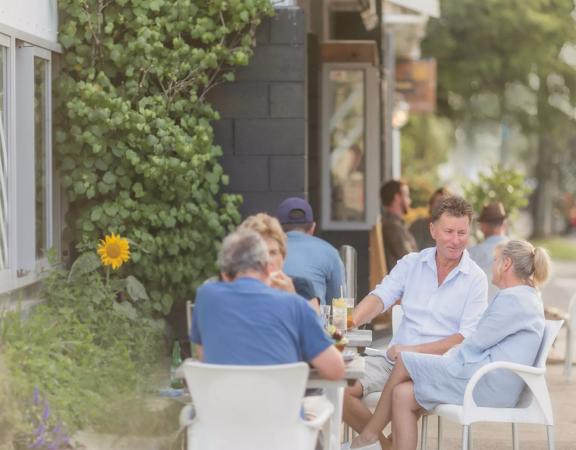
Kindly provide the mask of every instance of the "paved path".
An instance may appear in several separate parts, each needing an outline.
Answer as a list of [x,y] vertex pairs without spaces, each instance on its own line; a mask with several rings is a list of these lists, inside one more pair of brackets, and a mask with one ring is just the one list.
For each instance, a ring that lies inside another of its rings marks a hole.
[[576,262],[553,261],[553,269],[551,278],[548,284],[542,288],[542,295],[545,306],[554,307],[567,311],[570,298],[576,291]]

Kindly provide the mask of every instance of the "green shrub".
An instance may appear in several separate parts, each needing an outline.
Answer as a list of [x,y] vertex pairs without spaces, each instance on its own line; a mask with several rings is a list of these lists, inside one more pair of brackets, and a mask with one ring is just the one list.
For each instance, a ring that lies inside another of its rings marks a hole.
[[497,201],[502,202],[507,214],[513,218],[515,217],[519,210],[528,204],[528,197],[533,189],[525,184],[525,178],[522,173],[514,169],[507,169],[496,166],[493,166],[489,173],[480,173],[478,182],[472,182],[465,187],[465,198],[470,201],[475,212],[479,214],[483,206],[490,202]]
[[4,359],[0,352],[0,450],[12,450],[11,444],[16,435],[21,429],[21,422],[18,409],[12,391],[10,384],[9,373],[6,368],[4,363]]
[[255,29],[263,15],[273,11],[269,0],[131,0],[80,2],[73,0],[61,0],[59,39],[64,49],[61,71],[56,79],[57,128],[55,142],[63,184],[71,201],[67,221],[71,231],[71,239],[87,246],[108,231],[119,233],[140,244],[131,254],[136,265],[128,265],[124,270],[135,275],[146,284],[150,297],[147,305],[151,312],[168,314],[175,299],[187,299],[200,282],[214,272],[215,256],[221,237],[239,221],[239,196],[220,194],[220,187],[228,181],[218,161],[222,149],[213,144],[213,132],[210,122],[219,117],[206,101],[206,95],[216,84],[235,78],[231,69],[247,64],[252,51]]
[[11,387],[23,413],[29,407],[34,389],[38,388],[50,404],[53,416],[65,424],[69,431],[88,426],[92,428],[121,429],[134,418],[124,413],[114,414],[115,410],[131,400],[141,399],[152,389],[159,387],[150,380],[167,351],[163,321],[147,318],[139,309],[117,295],[112,282],[108,283],[100,272],[94,271],[70,278],[69,271],[56,269],[44,281],[45,304],[37,305],[25,321],[20,311],[6,314],[0,325],[0,345],[10,376]]

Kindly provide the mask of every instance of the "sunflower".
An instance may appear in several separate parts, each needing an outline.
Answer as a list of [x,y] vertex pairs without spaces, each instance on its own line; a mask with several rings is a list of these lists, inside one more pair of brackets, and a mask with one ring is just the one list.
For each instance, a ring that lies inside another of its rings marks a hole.
[[114,270],[119,268],[124,263],[128,261],[130,257],[129,242],[126,238],[122,238],[118,235],[112,234],[105,236],[105,239],[100,241],[100,245],[97,250],[98,254],[99,254],[103,265],[107,266],[111,266]]

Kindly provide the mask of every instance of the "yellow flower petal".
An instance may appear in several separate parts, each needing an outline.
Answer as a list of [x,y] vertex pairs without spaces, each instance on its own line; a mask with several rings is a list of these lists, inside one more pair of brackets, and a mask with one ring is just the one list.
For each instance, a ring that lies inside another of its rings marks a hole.
[[119,268],[123,263],[127,262],[130,258],[129,242],[127,239],[115,234],[105,235],[105,239],[100,241],[100,245],[97,250],[98,254],[99,254],[103,265],[110,266],[115,270]]

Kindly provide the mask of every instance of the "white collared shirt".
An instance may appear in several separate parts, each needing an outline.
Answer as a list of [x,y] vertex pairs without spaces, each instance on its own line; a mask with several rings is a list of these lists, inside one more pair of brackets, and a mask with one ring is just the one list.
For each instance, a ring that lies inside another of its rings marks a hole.
[[404,316],[399,328],[391,340],[390,345],[415,345],[437,341],[458,333],[465,338],[472,334],[487,305],[487,277],[479,266],[471,260],[467,250],[465,250],[459,263],[448,275],[439,287],[435,259],[436,247],[425,249],[418,253],[411,253],[402,258],[393,269],[371,293],[381,300],[386,310],[401,298]]

